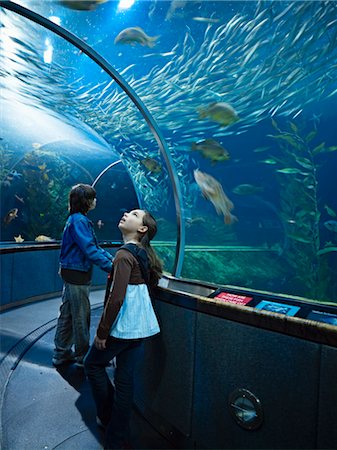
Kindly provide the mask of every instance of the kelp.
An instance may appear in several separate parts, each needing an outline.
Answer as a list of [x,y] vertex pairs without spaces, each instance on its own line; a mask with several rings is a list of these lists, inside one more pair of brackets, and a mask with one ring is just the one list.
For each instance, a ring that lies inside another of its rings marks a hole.
[[22,232],[25,236],[25,240],[33,240],[39,235],[46,235],[54,239],[60,239],[65,221],[68,213],[67,202],[68,191],[65,187],[69,184],[71,166],[58,157],[47,152],[36,150],[27,153],[19,165],[19,169],[23,172],[25,205],[24,216],[26,219]]
[[[298,294],[321,300],[336,300],[337,285],[329,264],[329,253],[337,251],[335,246],[329,246],[321,247],[320,226],[321,212],[319,208],[318,193],[318,165],[316,159],[317,155],[337,151],[337,146],[326,146],[325,142],[312,144],[317,135],[316,129],[306,133],[299,125],[289,122],[287,130],[282,130],[273,118],[271,122],[277,133],[269,136],[276,141],[281,152],[277,152],[278,167],[275,168],[280,187],[280,194],[281,216],[284,222],[288,243],[287,250],[284,255],[294,273],[291,282],[298,285]],[[272,154],[272,158],[277,158]]]
[[9,151],[8,144],[6,144],[0,143],[0,185],[2,186],[10,172],[11,172],[11,166],[12,156],[14,152],[10,150]]
[[[181,277],[191,279],[215,283],[221,285],[234,285],[243,287],[287,293],[287,285],[283,282],[286,278],[286,270],[281,258],[268,252],[250,252],[243,249],[233,249],[233,251],[209,251],[205,250],[201,251],[191,246],[193,251],[189,251],[185,253],[184,262]],[[163,262],[165,270],[170,270],[173,264],[175,251],[175,247],[168,247],[164,246],[156,246],[156,250]]]

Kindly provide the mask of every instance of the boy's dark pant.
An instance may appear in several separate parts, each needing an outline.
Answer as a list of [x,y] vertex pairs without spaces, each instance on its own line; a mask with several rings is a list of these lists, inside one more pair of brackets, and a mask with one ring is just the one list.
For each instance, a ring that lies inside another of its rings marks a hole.
[[[84,361],[85,370],[90,383],[97,411],[97,415],[106,428],[104,448],[108,449],[121,448],[122,443],[128,439],[129,431],[129,426],[133,402],[134,380],[134,370],[141,351],[142,340],[127,340],[108,337],[105,350],[99,350],[93,345],[90,349]],[[106,368],[114,357],[116,357],[116,367],[114,379],[115,389],[113,386],[106,372]]]
[[[62,297],[62,302],[60,310],[54,342],[55,343],[54,358],[58,360],[67,359],[71,359],[73,356],[82,361],[88,350],[89,346],[90,314],[90,304],[89,299],[90,285],[76,285],[64,282]],[[74,343],[75,353],[73,354],[71,348]]]

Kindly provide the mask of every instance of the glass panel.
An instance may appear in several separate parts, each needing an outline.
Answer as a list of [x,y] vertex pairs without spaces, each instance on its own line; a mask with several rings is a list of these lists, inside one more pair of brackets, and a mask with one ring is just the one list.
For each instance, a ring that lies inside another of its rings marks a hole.
[[[218,2],[200,6],[199,18],[191,18],[186,7],[183,13],[185,20],[190,17],[184,51],[188,56],[189,74],[187,90],[190,100],[196,90],[200,95],[199,125],[188,126],[188,138],[192,143],[190,148],[199,171],[196,175],[199,189],[196,205],[187,213],[186,234],[187,248],[182,276],[190,278],[302,296],[325,301],[337,301],[336,216],[337,204],[331,188],[337,167],[337,142],[334,124],[336,120],[337,68],[334,61],[337,55],[337,23],[332,3],[302,2]],[[201,35],[201,23],[192,25],[194,21],[203,21],[205,33]],[[220,21],[211,26],[208,18]],[[313,28],[312,16],[319,20]],[[201,141],[196,139],[198,131]]]

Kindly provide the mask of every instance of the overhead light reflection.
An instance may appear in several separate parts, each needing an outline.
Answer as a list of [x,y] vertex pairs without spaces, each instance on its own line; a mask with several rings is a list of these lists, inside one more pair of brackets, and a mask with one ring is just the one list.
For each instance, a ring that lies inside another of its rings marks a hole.
[[59,17],[55,16],[49,16],[49,20],[56,24],[60,26],[61,24],[61,19]]
[[135,2],[135,0],[120,0],[117,8],[120,12],[120,10],[125,10],[130,8]]
[[50,64],[52,62],[53,52],[53,47],[50,42],[48,38],[45,40],[46,50],[44,51],[43,58],[43,59],[46,64]]

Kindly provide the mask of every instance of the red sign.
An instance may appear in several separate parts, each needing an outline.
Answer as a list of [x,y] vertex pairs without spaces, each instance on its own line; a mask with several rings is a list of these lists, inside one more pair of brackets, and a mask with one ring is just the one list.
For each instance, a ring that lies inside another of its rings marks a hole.
[[218,294],[214,297],[216,298],[223,301],[235,304],[245,305],[250,302],[253,298],[253,297],[244,296],[230,293],[226,292],[222,292]]

